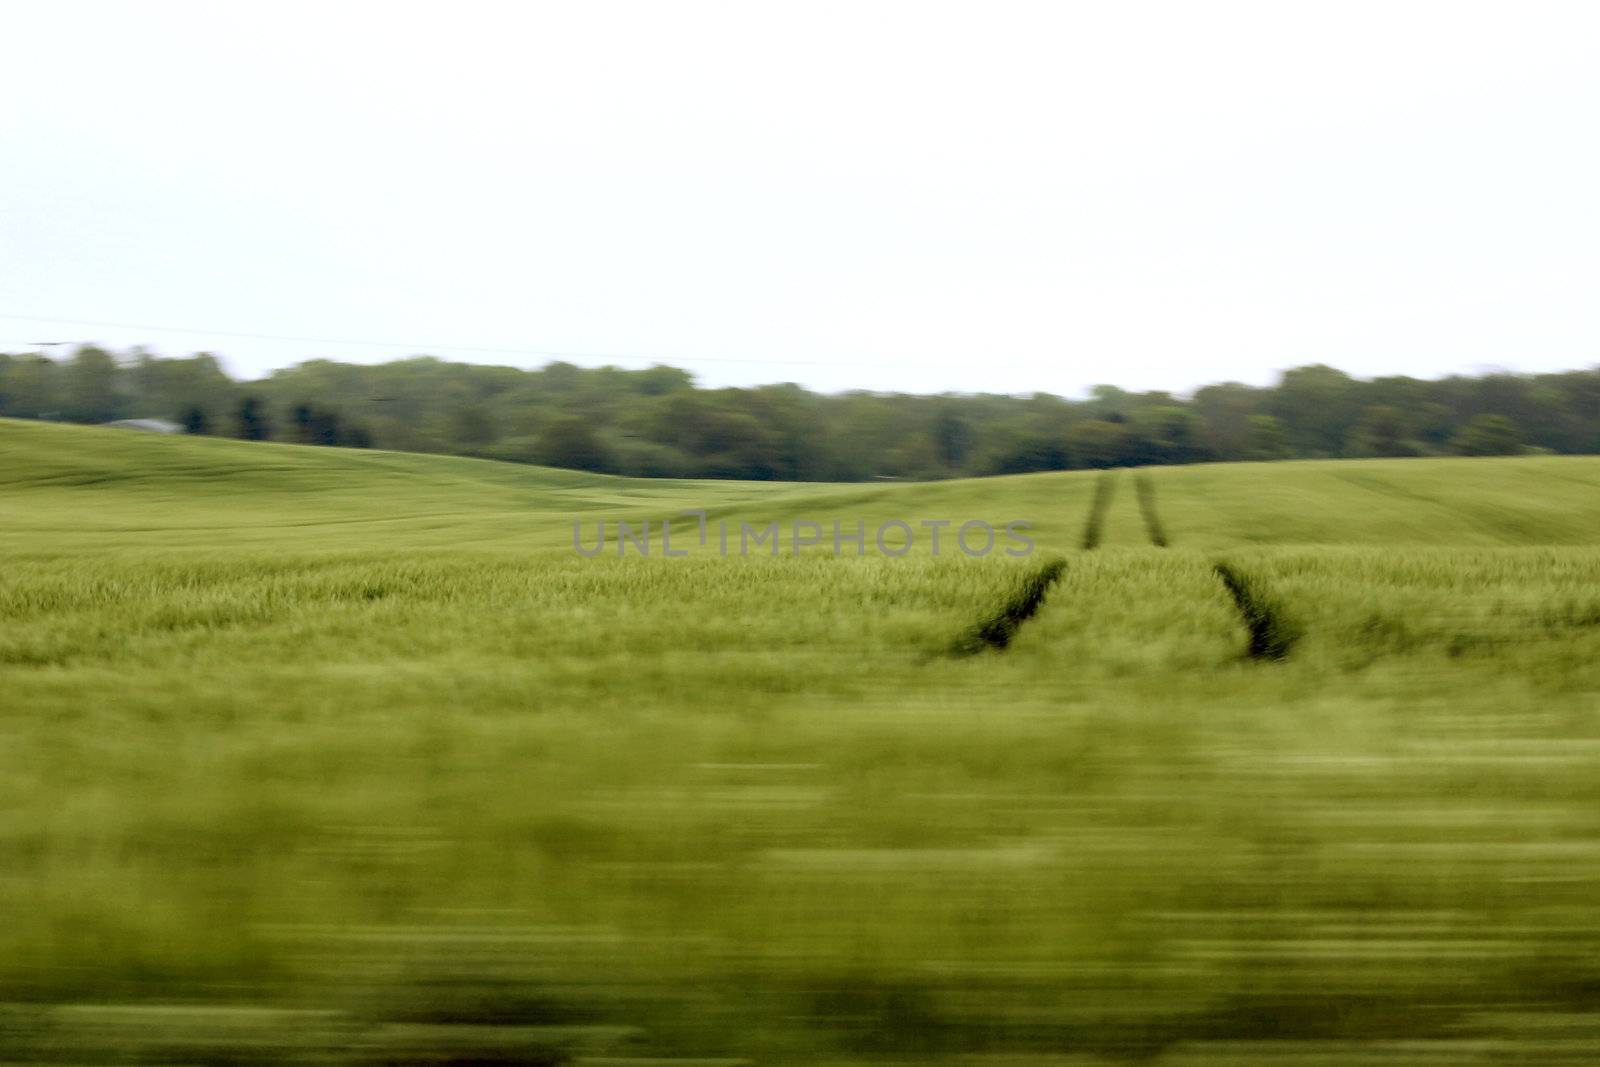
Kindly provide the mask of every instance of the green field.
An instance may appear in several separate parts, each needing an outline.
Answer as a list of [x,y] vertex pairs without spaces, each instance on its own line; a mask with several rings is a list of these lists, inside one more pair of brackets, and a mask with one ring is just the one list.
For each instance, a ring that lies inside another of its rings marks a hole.
[[[1600,1045],[1600,458],[1562,457],[1213,465],[890,485],[639,481],[454,458],[177,438],[0,419],[0,1063],[333,1064],[961,1063],[979,1065],[1596,1063]],[[706,546],[691,516],[672,525],[677,557],[575,553],[572,521],[670,519],[697,507],[710,515]],[[1032,556],[967,558],[948,543],[962,521],[1031,521]],[[1053,558],[1066,562],[1032,617],[1003,626],[1003,651],[975,638]],[[938,558],[921,534],[901,559],[877,552],[871,532],[887,520],[951,519]],[[782,552],[720,555],[717,522],[782,523]],[[1259,658],[1217,564],[1240,578],[1283,642]],[[866,553],[832,553],[832,522],[867,528]],[[824,523],[824,545],[790,551],[795,521]],[[1098,484],[1108,494],[1094,549],[1083,549]],[[1166,540],[1152,545],[1135,475]]]

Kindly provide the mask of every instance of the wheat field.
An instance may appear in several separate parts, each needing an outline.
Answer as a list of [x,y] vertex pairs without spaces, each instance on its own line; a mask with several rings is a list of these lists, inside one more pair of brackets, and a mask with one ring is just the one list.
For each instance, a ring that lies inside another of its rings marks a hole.
[[[1557,457],[1215,465],[910,484],[829,485],[631,480],[463,459],[156,436],[0,419],[0,1062],[184,1064],[1336,1064],[1595,1063],[1600,1047],[1600,459]],[[675,555],[576,551],[619,522],[670,526]],[[975,520],[1001,532],[981,558],[952,548],[959,526]],[[779,550],[736,551],[744,525],[778,524]],[[1005,524],[1021,521],[1034,551],[1008,556]],[[948,521],[937,557],[923,521]],[[865,537],[833,551],[832,524]]]

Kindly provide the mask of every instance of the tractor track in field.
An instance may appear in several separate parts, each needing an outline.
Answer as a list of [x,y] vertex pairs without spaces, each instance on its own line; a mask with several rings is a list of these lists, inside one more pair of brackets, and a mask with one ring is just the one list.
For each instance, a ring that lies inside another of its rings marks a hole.
[[[1212,570],[1228,594],[1248,636],[1244,657],[1254,661],[1278,662],[1287,658],[1304,633],[1261,578],[1227,561],[1215,561]],[[1011,645],[1022,625],[1036,614],[1067,564],[1058,556],[1027,574],[1010,596],[997,610],[975,623],[952,642],[948,650],[955,657],[971,656],[988,650],[1003,651]],[[1081,539],[1081,550],[1092,551],[1101,545],[1106,517],[1115,494],[1118,471],[1106,469],[1098,475]],[[1169,548],[1172,541],[1159,515],[1153,479],[1145,472],[1134,473],[1135,491],[1143,524],[1152,547]]]
[[1259,661],[1282,661],[1287,657],[1304,632],[1285,612],[1282,606],[1266,587],[1259,577],[1251,575],[1226,562],[1216,562],[1214,569],[1233,601],[1249,636],[1246,657]]
[[997,611],[980,620],[956,639],[949,648],[950,655],[959,657],[974,655],[987,650],[1004,651],[1011,643],[1021,626],[1036,613],[1053,585],[1058,581],[1067,561],[1059,557],[1050,560],[1030,572]]
[[1116,477],[1117,472],[1113,470],[1104,470],[1097,478],[1089,512],[1086,520],[1081,542],[1081,548],[1086,551],[1095,549],[1101,543],[1105,519],[1115,493]]
[[1167,547],[1170,543],[1168,535],[1160,519],[1155,500],[1155,490],[1153,481],[1147,473],[1141,472],[1135,475],[1135,488],[1140,511],[1149,540],[1156,547]]

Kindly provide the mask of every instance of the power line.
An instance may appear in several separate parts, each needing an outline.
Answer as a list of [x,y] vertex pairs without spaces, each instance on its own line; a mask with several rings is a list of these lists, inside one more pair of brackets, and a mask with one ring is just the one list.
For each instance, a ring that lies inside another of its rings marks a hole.
[[765,366],[856,367],[959,370],[970,369],[970,365],[887,362],[855,359],[839,361],[760,359],[695,355],[649,356],[627,353],[604,353],[524,348],[426,344],[422,343],[283,335],[227,330],[203,329],[81,319],[54,318],[0,313],[0,320],[246,339],[318,344],[365,346],[405,350],[418,353],[453,352],[492,355],[511,355],[549,359],[608,360],[731,364]]

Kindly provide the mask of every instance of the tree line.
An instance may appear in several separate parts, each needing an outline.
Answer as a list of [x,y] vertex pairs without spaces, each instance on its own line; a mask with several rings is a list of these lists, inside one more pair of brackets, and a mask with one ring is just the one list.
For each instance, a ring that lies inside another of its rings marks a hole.
[[697,387],[689,373],[672,367],[586,369],[558,361],[535,370],[462,364],[425,356],[369,366],[314,359],[255,381],[233,381],[210,353],[176,359],[86,346],[59,361],[37,353],[0,354],[0,416],[96,423],[139,417],[165,417],[191,433],[308,444],[446,453],[640,476],[839,481],[934,478],[1221,460],[1544,453],[1600,453],[1600,369],[1537,375],[1500,373],[1429,380],[1398,376],[1362,380],[1320,363],[1286,371],[1272,387],[1216,383],[1187,396],[1096,386],[1087,397],[873,393],[818,394],[792,384],[710,389]]

